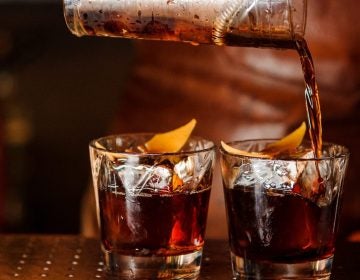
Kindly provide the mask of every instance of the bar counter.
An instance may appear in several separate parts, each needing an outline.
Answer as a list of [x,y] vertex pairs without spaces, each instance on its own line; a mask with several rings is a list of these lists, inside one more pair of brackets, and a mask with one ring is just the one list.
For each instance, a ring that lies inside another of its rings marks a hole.
[[[0,280],[17,279],[31,280],[40,279],[49,279],[53,280],[64,279],[80,279],[84,280],[107,279],[103,269],[103,263],[102,256],[98,240],[86,238],[75,235],[0,235]],[[205,246],[202,269],[201,273],[200,280],[213,280],[232,279],[229,255],[228,250],[227,241],[223,240],[207,240]],[[345,242],[338,244],[333,271],[332,280],[353,280],[360,279],[360,243],[352,242]]]

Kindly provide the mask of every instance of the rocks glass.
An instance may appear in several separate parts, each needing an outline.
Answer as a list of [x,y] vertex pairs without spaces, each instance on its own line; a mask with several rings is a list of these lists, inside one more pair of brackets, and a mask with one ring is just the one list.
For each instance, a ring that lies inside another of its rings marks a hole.
[[192,279],[198,276],[200,268],[209,201],[215,157],[215,145],[210,141],[192,136],[180,152],[172,153],[143,153],[142,145],[154,135],[150,134],[129,134],[105,137],[90,142],[90,154],[94,188],[96,197],[97,210],[101,233],[101,242],[105,258],[106,268],[109,274],[124,278],[139,279],[169,278],[174,279]]
[[[282,158],[274,158],[270,159],[230,154],[221,148],[221,164],[229,233],[229,239],[232,265],[234,277],[241,279],[329,279],[331,271],[343,185],[349,154],[346,148],[338,145],[325,143],[323,147],[322,158],[315,159],[309,143],[304,145],[294,154],[290,154]],[[228,143],[232,147],[251,152],[260,152],[271,140],[251,140]]]

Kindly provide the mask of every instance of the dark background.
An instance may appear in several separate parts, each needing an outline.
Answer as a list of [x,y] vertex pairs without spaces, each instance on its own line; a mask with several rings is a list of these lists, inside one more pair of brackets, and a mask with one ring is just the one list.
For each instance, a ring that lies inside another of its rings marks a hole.
[[3,152],[1,160],[2,168],[1,196],[2,230],[7,231],[48,232],[77,232],[79,228],[79,217],[81,198],[90,178],[90,167],[88,157],[88,140],[105,134],[118,104],[123,82],[132,60],[132,49],[130,40],[112,40],[101,38],[78,38],[70,34],[63,18],[61,1],[13,1],[5,4],[0,1],[0,133]]

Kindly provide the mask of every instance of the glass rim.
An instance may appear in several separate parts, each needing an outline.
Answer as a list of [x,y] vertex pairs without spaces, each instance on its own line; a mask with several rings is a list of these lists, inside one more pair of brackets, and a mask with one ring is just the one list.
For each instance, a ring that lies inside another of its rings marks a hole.
[[[343,158],[348,158],[350,154],[350,153],[349,149],[345,146],[340,144],[338,144],[331,142],[323,142],[323,147],[326,146],[336,146],[340,147],[344,150],[341,154],[337,155],[329,156],[323,156],[320,158],[314,158],[316,157],[308,158],[297,158],[293,157],[293,158],[290,157],[278,158],[254,157],[246,155],[239,155],[230,153],[225,150],[224,149],[220,144],[220,146],[219,150],[222,155],[232,156],[238,158],[245,158],[257,160],[268,161],[319,161],[336,159]],[[259,142],[272,141],[276,141],[280,139],[266,138],[263,139],[261,138],[257,139],[235,140],[233,141],[225,142],[227,145],[232,146],[235,144],[244,143]],[[311,144],[310,140],[306,140],[301,143],[309,143]]]
[[209,147],[197,150],[182,151],[174,152],[163,152],[165,153],[157,152],[146,153],[138,152],[124,152],[112,151],[108,149],[95,146],[95,143],[107,139],[115,139],[119,137],[134,137],[149,136],[153,136],[158,133],[146,132],[148,133],[129,133],[113,134],[94,139],[89,142],[89,147],[100,152],[106,153],[110,153],[115,155],[134,156],[140,157],[157,156],[166,156],[187,155],[191,155],[200,153],[209,152],[213,150],[215,152],[217,147],[214,141],[208,139],[203,137],[194,135],[189,137],[189,139],[200,140],[205,140],[212,145]]

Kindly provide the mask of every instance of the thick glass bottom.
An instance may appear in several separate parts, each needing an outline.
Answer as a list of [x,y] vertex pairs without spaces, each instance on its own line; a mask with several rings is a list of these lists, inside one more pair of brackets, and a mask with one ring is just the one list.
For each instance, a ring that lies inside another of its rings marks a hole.
[[187,254],[172,256],[146,256],[148,257],[121,255],[113,252],[105,251],[105,262],[107,273],[110,279],[154,279],[158,278],[163,279],[197,279],[199,275],[202,255],[202,248],[201,250]]
[[333,257],[321,260],[297,263],[278,263],[248,260],[231,253],[231,257],[234,279],[246,279],[250,280],[261,279],[285,279],[318,280],[326,280],[330,279]]

